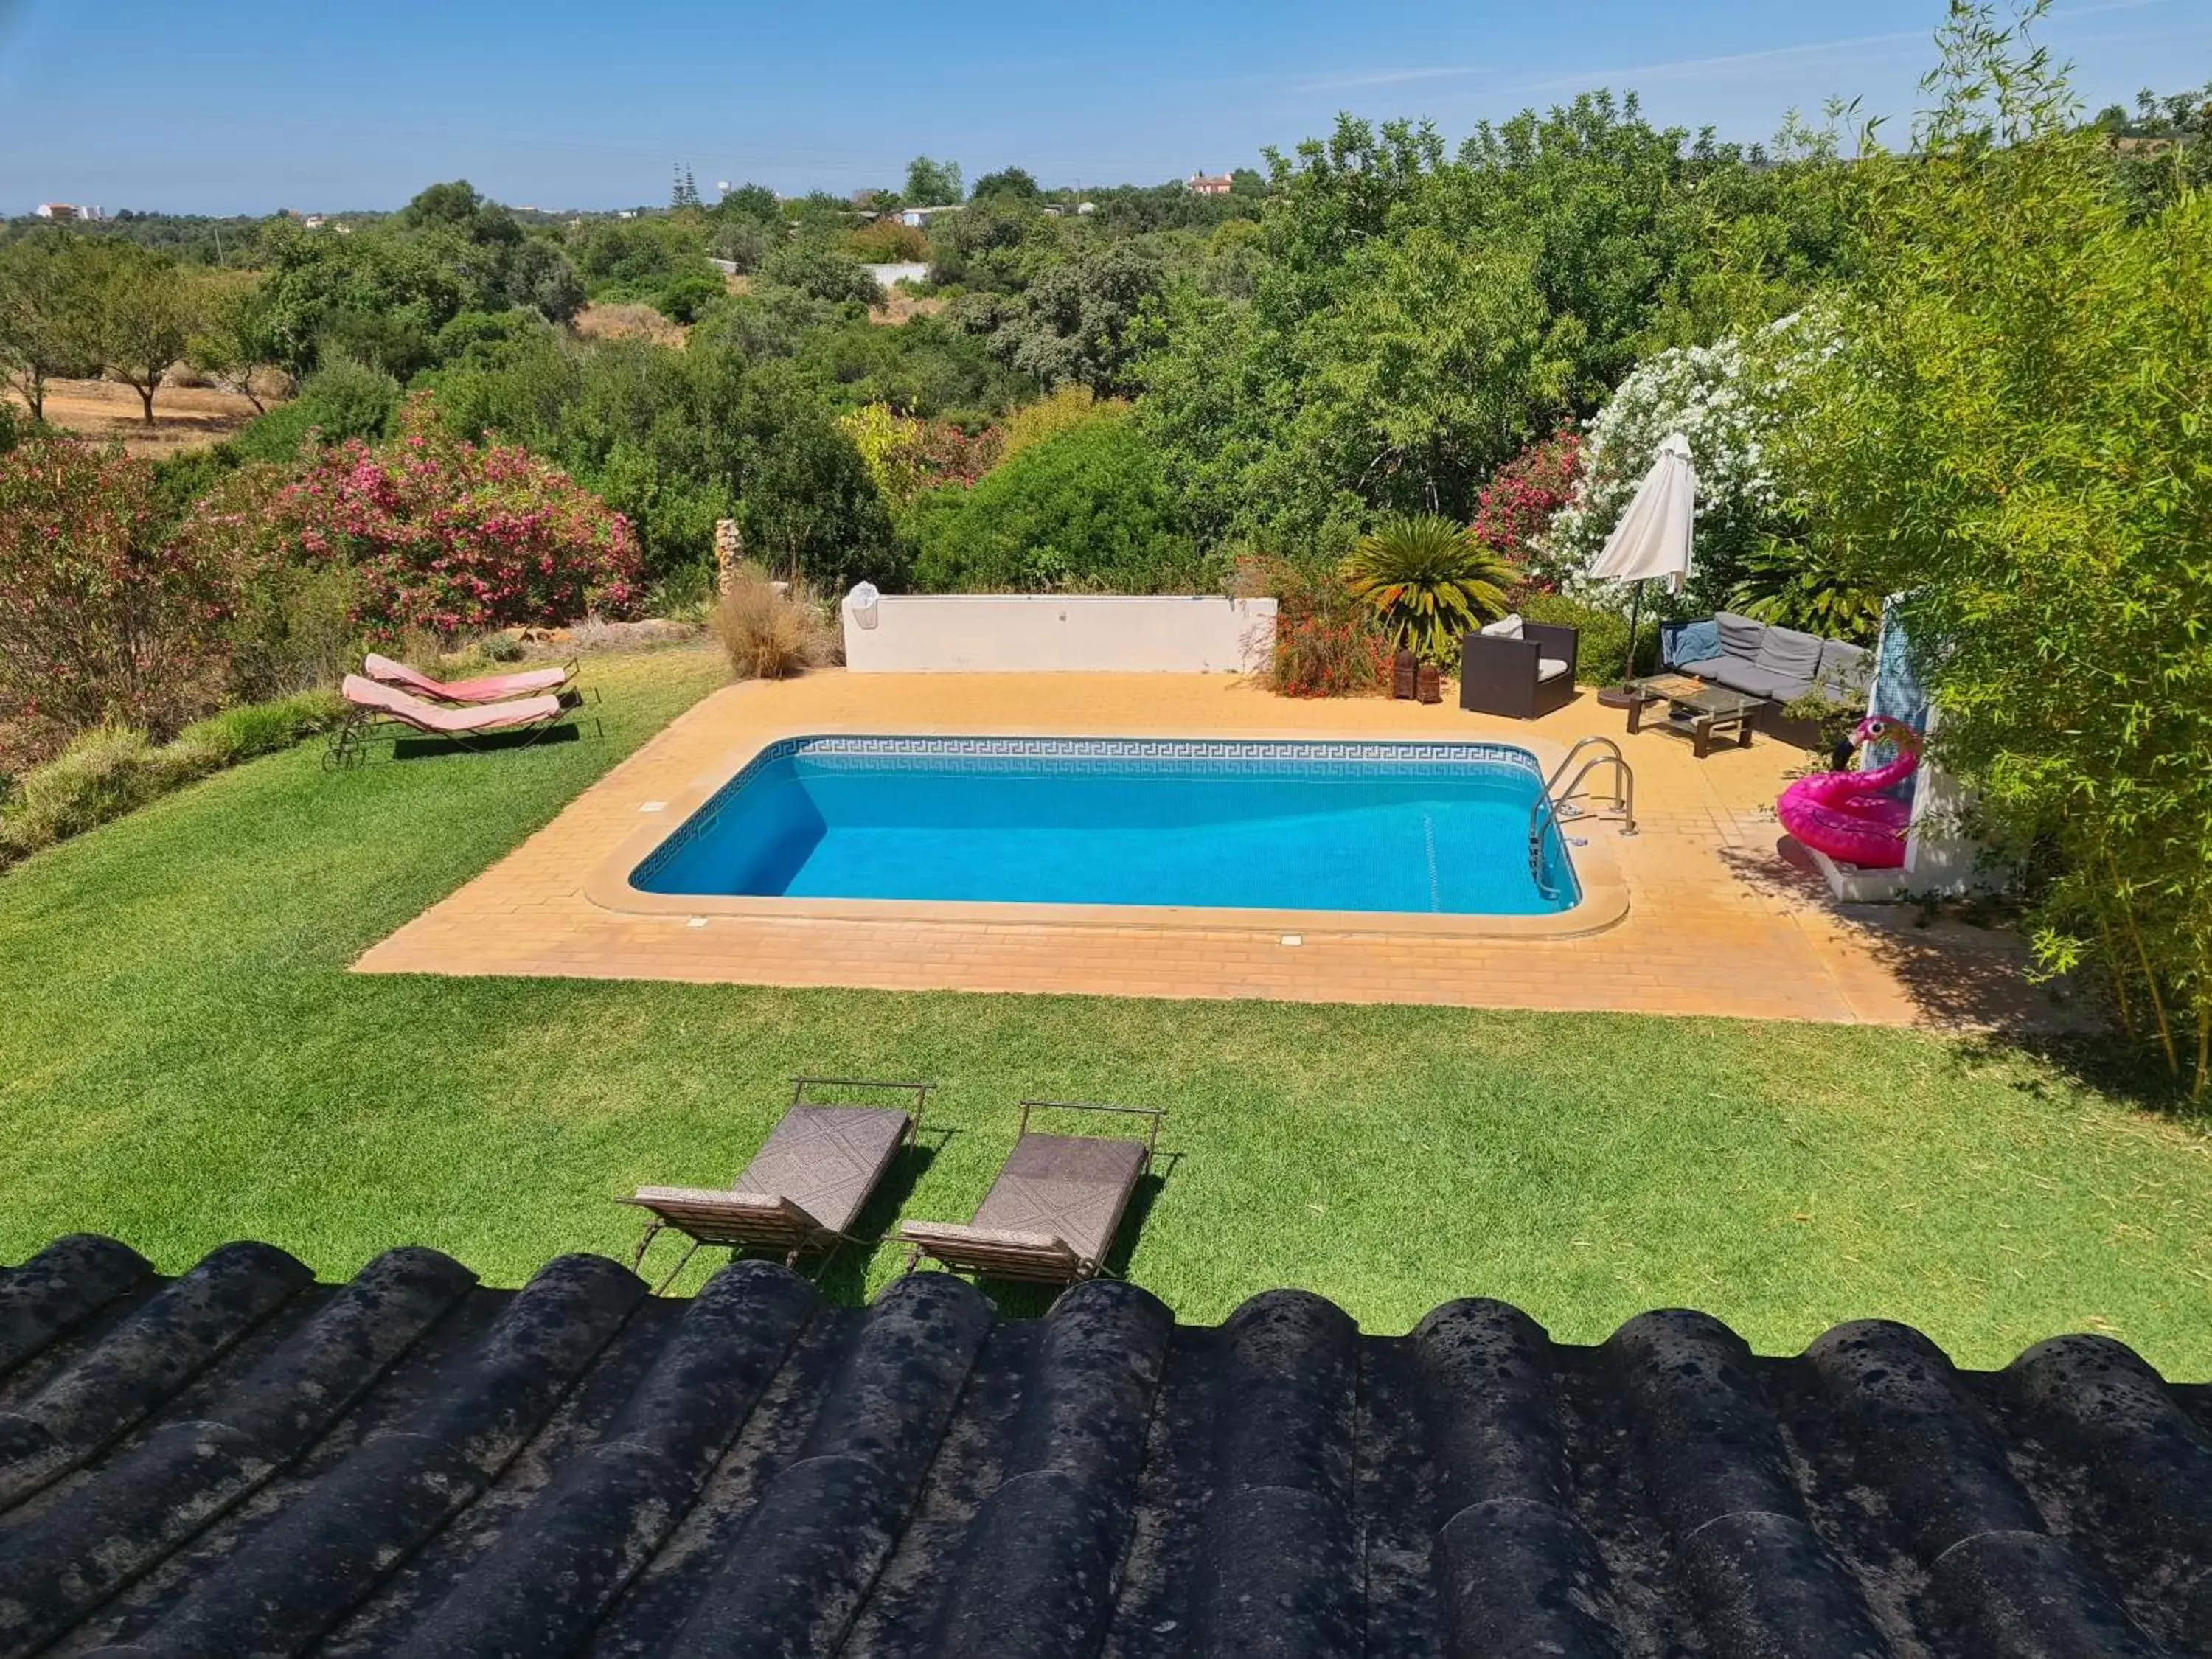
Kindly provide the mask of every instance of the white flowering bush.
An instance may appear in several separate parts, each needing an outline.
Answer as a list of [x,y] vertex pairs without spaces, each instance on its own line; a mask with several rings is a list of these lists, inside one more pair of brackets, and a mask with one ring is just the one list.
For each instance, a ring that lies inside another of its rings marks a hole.
[[[1791,387],[1802,366],[1832,348],[1828,325],[1799,313],[1771,325],[1749,344],[1733,336],[1712,345],[1672,349],[1650,358],[1633,371],[1587,426],[1582,469],[1574,492],[1537,544],[1541,573],[1571,590],[1589,585],[1586,573],[1650,469],[1665,437],[1678,431],[1688,440],[1696,474],[1700,564],[1712,553],[1735,554],[1735,544],[1790,514],[1792,493],[1776,471],[1774,439],[1779,422],[1790,416]],[[1725,546],[1710,546],[1706,538],[1715,532]]]

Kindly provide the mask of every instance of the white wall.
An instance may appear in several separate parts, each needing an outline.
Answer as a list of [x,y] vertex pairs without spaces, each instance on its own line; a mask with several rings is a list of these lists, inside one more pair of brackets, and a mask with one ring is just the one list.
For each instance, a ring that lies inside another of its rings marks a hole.
[[848,596],[842,611],[847,665],[855,672],[1245,672],[1263,663],[1272,645],[1277,605],[1273,599],[1232,600],[1224,598],[1022,595],[883,596],[874,601],[872,628],[863,625],[868,612]]
[[886,291],[902,280],[919,283],[926,280],[929,267],[927,263],[904,262],[866,264],[863,266]]

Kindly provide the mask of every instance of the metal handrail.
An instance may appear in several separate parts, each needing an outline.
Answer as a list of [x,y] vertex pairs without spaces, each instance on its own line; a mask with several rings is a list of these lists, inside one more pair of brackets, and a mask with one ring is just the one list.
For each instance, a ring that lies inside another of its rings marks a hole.
[[1573,763],[1576,758],[1585,748],[1594,745],[1601,745],[1613,759],[1621,762],[1625,769],[1626,763],[1620,746],[1614,739],[1602,734],[1590,734],[1577,739],[1547,780],[1545,787],[1547,794],[1555,792],[1559,781]]
[[[1528,828],[1528,857],[1532,880],[1546,897],[1557,897],[1556,890],[1544,878],[1542,853],[1543,820],[1548,812],[1553,828],[1564,835],[1559,809],[1577,798],[1593,768],[1613,766],[1614,789],[1609,811],[1618,811],[1623,818],[1622,835],[1636,834],[1633,773],[1616,742],[1607,737],[1593,733],[1577,740],[1546,782],[1536,802],[1532,804]],[[1556,787],[1584,749],[1594,744],[1605,750],[1583,762],[1562,792]]]

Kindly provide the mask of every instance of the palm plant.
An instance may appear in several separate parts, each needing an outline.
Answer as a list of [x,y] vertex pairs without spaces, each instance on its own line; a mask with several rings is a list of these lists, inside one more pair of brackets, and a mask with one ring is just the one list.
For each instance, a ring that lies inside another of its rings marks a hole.
[[1462,637],[1506,612],[1506,586],[1519,578],[1518,569],[1467,527],[1435,513],[1388,515],[1358,541],[1342,568],[1351,594],[1370,608],[1394,643],[1412,650],[1425,662],[1445,665]]
[[1883,588],[1870,585],[1825,546],[1768,536],[1744,556],[1742,577],[1731,592],[1729,602],[1736,611],[1762,622],[1836,639],[1869,643],[1880,631]]

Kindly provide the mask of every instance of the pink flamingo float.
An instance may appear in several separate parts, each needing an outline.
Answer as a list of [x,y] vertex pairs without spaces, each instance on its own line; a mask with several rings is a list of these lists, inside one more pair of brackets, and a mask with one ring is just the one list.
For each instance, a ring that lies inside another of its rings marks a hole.
[[1875,744],[1890,744],[1897,753],[1887,764],[1867,770],[1832,772],[1808,775],[1792,782],[1779,799],[1777,811],[1783,826],[1804,846],[1863,868],[1896,868],[1903,866],[1911,802],[1882,793],[1913,775],[1920,762],[1921,733],[1903,722],[1882,716],[1869,716],[1855,728],[1850,741],[1862,750]]

